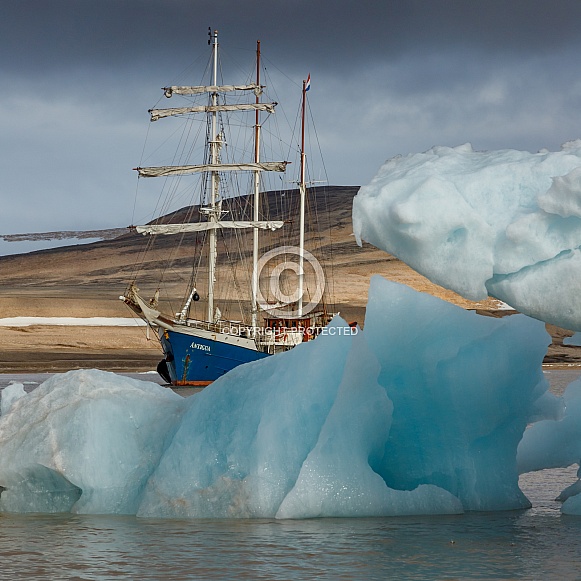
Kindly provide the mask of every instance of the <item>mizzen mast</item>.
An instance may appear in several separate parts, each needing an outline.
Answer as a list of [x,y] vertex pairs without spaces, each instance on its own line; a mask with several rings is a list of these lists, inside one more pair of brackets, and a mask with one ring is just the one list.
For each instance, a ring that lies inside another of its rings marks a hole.
[[[258,264],[259,242],[259,231],[256,226],[253,231],[253,259],[251,289],[251,323],[254,330],[258,325],[258,306],[257,302],[258,290]],[[260,164],[260,119],[258,106],[260,102],[260,93],[256,91],[256,103],[257,107],[255,115],[255,136],[254,143],[255,147],[254,156],[254,163]],[[260,171],[254,171],[254,191],[253,220],[257,223],[259,219]],[[257,41],[256,59],[257,63],[256,70],[256,85],[260,88],[260,40]]]
[[300,318],[303,314],[304,272],[304,248],[305,226],[306,177],[305,176],[306,163],[305,142],[305,122],[306,100],[306,92],[309,90],[310,74],[307,80],[303,80],[301,118],[301,157],[300,180],[299,184],[300,202],[299,235],[299,261],[298,284],[298,315]]

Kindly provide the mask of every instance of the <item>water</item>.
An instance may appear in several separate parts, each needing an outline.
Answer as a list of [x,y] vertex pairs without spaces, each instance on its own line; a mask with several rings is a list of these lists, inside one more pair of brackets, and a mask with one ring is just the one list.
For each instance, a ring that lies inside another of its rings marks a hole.
[[531,511],[517,512],[422,518],[324,519],[296,521],[246,520],[153,520],[114,516],[44,515],[0,515],[0,579],[266,579],[273,580],[312,579],[581,579],[581,519]]
[[[196,579],[308,580],[401,579],[421,580],[432,579],[487,579],[572,580],[581,579],[581,518],[561,515],[555,498],[560,491],[576,479],[576,467],[524,475],[520,486],[534,505],[530,510],[493,513],[474,513],[455,516],[353,519],[318,519],[298,521],[250,520],[168,520],[113,516],[0,514],[0,579],[78,579],[90,580],[127,579],[175,580]],[[569,382],[578,377],[579,371],[550,370],[547,374],[554,392],[560,395]],[[27,381],[26,388],[31,389],[49,375],[0,376],[0,388],[14,381]],[[133,375],[155,381],[155,375]]]

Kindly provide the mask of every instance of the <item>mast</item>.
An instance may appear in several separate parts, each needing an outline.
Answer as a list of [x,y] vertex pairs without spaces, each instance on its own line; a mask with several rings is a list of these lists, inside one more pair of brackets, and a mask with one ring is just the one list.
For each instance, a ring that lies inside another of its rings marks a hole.
[[[215,228],[211,228],[209,232],[208,284],[208,294],[207,319],[210,323],[214,321],[214,290],[217,248],[217,233]],[[210,163],[214,165],[218,163],[216,127],[217,129],[217,114],[216,110],[218,93],[214,90],[211,94],[211,101],[213,109],[209,114],[211,118],[210,149]],[[209,221],[214,223],[218,222],[217,209],[217,189],[219,181],[217,171],[213,170],[211,173],[211,180],[210,205],[208,217]],[[213,60],[213,85],[217,87],[218,41],[218,31],[214,30],[213,35],[211,32],[211,37]]]
[[[174,95],[187,97],[207,93],[209,97],[205,107],[195,104],[191,106],[154,109],[149,110],[152,122],[169,117],[180,117],[196,113],[206,113],[208,158],[198,165],[175,165],[134,168],[140,177],[148,178],[189,175],[203,172],[209,179],[209,194],[204,198],[205,206],[199,209],[207,220],[198,223],[162,224],[135,226],[136,230],[144,235],[173,234],[208,231],[208,266],[207,321],[214,322],[218,310],[215,306],[215,292],[217,257],[217,230],[229,229],[253,228],[252,325],[257,325],[259,288],[258,275],[259,230],[277,230],[284,225],[284,221],[259,220],[261,171],[285,172],[288,161],[260,161],[260,141],[261,135],[260,110],[272,114],[277,103],[261,102],[260,69],[260,40],[257,44],[256,83],[231,85],[218,85],[218,31],[210,29],[208,44],[212,46],[211,65],[211,84],[199,86],[169,86],[163,88],[165,97],[170,98]],[[255,111],[254,144],[254,161],[222,163],[220,151],[225,140],[219,126],[219,112]],[[221,172],[253,172],[254,181],[253,220],[223,220],[222,201],[219,189]],[[254,92],[255,103],[220,103],[219,94],[231,92]],[[185,315],[180,315],[180,320],[185,319]]]
[[303,79],[302,100],[301,131],[301,163],[299,189],[300,195],[300,220],[299,225],[300,229],[299,242],[299,261],[298,284],[299,297],[298,302],[298,315],[300,318],[303,314],[303,296],[304,274],[303,265],[304,267],[304,246],[305,224],[305,202],[306,194],[305,171],[306,160],[305,147],[305,119],[306,101],[307,81]]
[[[258,286],[258,263],[259,241],[259,229],[255,227],[253,233],[253,258],[251,298],[251,321],[253,329],[256,329],[258,321],[258,308],[257,304]],[[254,172],[254,196],[253,219],[257,223],[259,219],[259,200],[260,178],[260,171]],[[255,144],[254,161],[257,165],[260,161],[260,137],[259,110],[257,107],[255,115]],[[256,85],[260,88],[260,40],[257,40],[256,61],[257,61],[256,72]],[[260,93],[256,92],[256,103],[258,106],[260,99]]]

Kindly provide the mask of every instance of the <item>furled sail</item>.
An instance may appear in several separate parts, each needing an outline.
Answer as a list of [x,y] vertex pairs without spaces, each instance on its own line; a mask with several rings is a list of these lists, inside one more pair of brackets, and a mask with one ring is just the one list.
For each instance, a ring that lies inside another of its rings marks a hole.
[[252,103],[249,104],[214,105],[176,108],[154,109],[149,110],[151,117],[151,121],[155,121],[161,118],[186,114],[191,113],[205,113],[229,111],[254,111],[258,110],[273,113],[276,103]]
[[186,96],[191,95],[207,93],[217,93],[237,91],[253,91],[258,97],[262,92],[262,86],[255,84],[250,84],[246,85],[229,85],[191,86],[172,86],[163,88],[165,96],[169,98],[174,94]]
[[137,232],[145,235],[150,234],[161,234],[168,235],[192,232],[204,231],[213,229],[230,228],[238,229],[247,228],[257,228],[274,231],[280,228],[284,225],[283,221],[210,221],[206,222],[177,224],[163,224],[135,226]]
[[138,172],[140,177],[158,177],[178,175],[185,175],[209,171],[214,171],[218,172],[227,171],[275,171],[282,172],[286,171],[286,166],[289,162],[283,161],[281,162],[243,163],[239,164],[207,164],[179,166],[141,167],[135,168]]

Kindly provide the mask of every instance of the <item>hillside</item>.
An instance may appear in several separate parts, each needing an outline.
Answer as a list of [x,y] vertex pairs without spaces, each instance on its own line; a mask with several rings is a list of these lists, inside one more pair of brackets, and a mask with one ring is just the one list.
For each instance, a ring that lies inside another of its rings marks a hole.
[[[68,246],[21,255],[0,257],[0,318],[19,316],[125,317],[132,315],[118,298],[125,290],[150,238],[129,231],[114,238],[84,245]],[[345,319],[363,322],[369,279],[374,273],[469,309],[493,316],[505,315],[494,300],[472,303],[432,283],[395,258],[367,244],[358,247],[352,234],[351,221],[351,206],[358,187],[317,188],[316,204],[311,204],[310,212],[317,217],[322,231],[330,232],[330,237],[317,238],[318,234],[313,228],[307,229],[307,241],[318,239],[320,252],[332,260],[334,307]],[[0,360],[0,372],[28,369],[44,369],[49,363],[59,370],[76,366],[94,366],[111,369],[151,368],[160,356],[156,341],[146,341],[144,329],[122,328],[95,328],[27,327],[22,329],[0,328],[3,356]],[[173,243],[172,236],[160,236],[142,266],[140,282],[155,284],[154,273],[167,256]],[[266,202],[270,208],[272,219],[287,219],[287,214],[298,201],[296,189],[285,193],[282,204],[280,194],[269,193]],[[547,362],[578,362],[578,349],[560,346],[561,338],[572,333],[550,328],[555,338]],[[194,244],[194,235],[187,235],[185,249],[174,256],[172,268],[178,278],[187,279],[191,260],[187,242]],[[165,222],[180,223],[187,215],[195,222],[199,207],[187,207],[165,217]],[[250,260],[247,252],[240,255],[241,263]],[[180,297],[177,286],[172,301],[178,301]],[[227,241],[218,250],[223,253],[227,250]],[[294,222],[289,228],[297,228]]]

